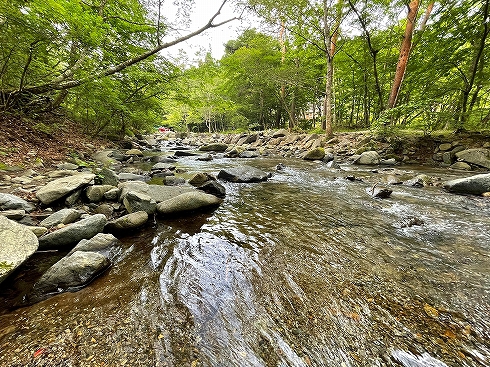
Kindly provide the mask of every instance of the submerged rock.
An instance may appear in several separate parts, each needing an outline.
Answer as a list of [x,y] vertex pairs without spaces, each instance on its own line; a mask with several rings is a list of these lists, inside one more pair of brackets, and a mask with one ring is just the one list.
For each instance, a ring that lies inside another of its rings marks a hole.
[[38,240],[35,234],[27,227],[17,223],[2,216],[0,216],[0,237],[1,241],[0,246],[0,283],[4,281],[10,273],[14,271],[17,267],[27,260],[38,248]]
[[488,174],[481,174],[465,178],[457,179],[445,182],[443,185],[443,188],[450,192],[467,194],[471,194],[480,195],[486,192],[490,192],[490,173]]
[[269,177],[269,175],[263,171],[259,169],[250,166],[244,165],[243,166],[231,168],[224,169],[219,172],[218,178],[222,179],[226,181],[238,183],[241,182],[245,183],[266,181]]
[[53,265],[35,284],[33,288],[33,299],[41,298],[50,293],[57,293],[66,291],[75,290],[86,285],[110,265],[109,259],[100,253],[92,252],[77,251],[72,254],[63,258]]

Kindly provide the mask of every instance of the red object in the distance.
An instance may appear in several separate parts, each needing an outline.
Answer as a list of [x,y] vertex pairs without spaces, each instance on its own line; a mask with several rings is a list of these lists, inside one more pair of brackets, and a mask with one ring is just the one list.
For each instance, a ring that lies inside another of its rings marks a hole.
[[169,132],[170,130],[169,128],[163,127],[159,127],[158,129],[160,133],[162,133]]
[[38,357],[45,352],[45,349],[43,348],[42,348],[38,349],[38,350],[34,352],[33,357],[36,358]]

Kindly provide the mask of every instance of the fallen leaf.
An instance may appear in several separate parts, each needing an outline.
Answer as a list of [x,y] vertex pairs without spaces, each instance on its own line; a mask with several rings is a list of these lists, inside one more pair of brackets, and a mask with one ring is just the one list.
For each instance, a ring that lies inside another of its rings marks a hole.
[[34,352],[33,357],[36,358],[43,354],[45,351],[45,349],[43,348],[42,348],[38,349],[38,350]]

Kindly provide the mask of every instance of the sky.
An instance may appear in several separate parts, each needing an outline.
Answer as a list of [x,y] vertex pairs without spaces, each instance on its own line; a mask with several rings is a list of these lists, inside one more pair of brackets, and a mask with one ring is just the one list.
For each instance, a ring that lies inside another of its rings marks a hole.
[[[235,20],[217,28],[209,29],[202,34],[187,41],[174,46],[167,50],[167,55],[172,58],[181,55],[181,50],[185,51],[191,61],[203,58],[195,55],[199,50],[204,49],[204,52],[211,50],[212,56],[216,59],[220,59],[224,53],[224,44],[231,39],[236,39],[243,30],[253,26],[253,21],[249,20]],[[209,20],[218,10],[223,0],[195,0],[195,6],[190,18],[190,23],[189,32],[181,31],[182,35],[195,30],[206,24]],[[221,13],[214,22],[217,23],[240,15],[236,10],[233,5],[226,3]]]

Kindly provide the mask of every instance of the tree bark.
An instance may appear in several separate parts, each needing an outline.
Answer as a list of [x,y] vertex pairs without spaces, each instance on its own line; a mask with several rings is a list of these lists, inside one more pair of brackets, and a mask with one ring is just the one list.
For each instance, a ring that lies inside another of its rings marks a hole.
[[387,109],[391,109],[395,107],[404,77],[406,70],[412,45],[412,38],[415,27],[415,23],[419,7],[419,0],[412,0],[408,6],[408,11],[407,22],[404,35],[396,70],[392,87],[387,105]]

